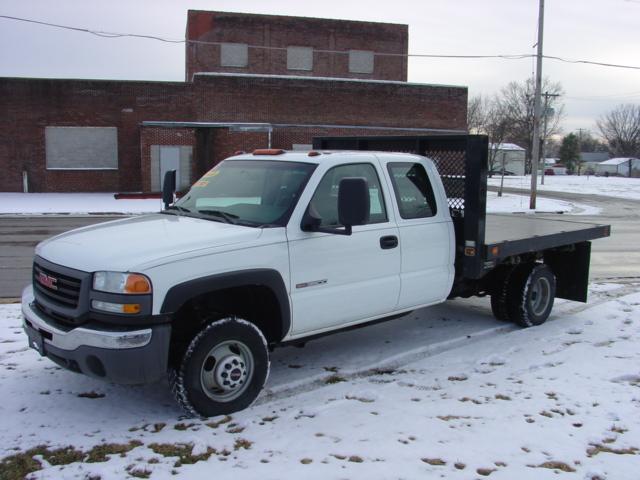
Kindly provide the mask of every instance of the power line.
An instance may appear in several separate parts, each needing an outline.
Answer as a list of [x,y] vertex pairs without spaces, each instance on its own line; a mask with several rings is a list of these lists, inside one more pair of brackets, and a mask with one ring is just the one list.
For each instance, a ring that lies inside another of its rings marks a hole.
[[[85,33],[104,38],[137,38],[153,40],[173,44],[191,44],[220,46],[225,42],[213,42],[197,40],[173,39],[152,35],[110,32],[58,24],[31,19],[4,15],[0,15],[4,19],[35,24],[55,28]],[[374,52],[374,56],[419,58],[466,59],[488,59],[519,60],[531,58],[535,58],[536,54],[511,54],[477,55],[437,54],[414,54],[388,53]],[[617,68],[640,70],[640,66],[608,63],[589,60],[569,59],[556,56],[543,55],[542,58],[566,63],[590,65]],[[279,47],[259,45],[247,45],[247,48],[285,51],[287,47]],[[348,51],[340,50],[313,49],[317,53],[348,54]]]

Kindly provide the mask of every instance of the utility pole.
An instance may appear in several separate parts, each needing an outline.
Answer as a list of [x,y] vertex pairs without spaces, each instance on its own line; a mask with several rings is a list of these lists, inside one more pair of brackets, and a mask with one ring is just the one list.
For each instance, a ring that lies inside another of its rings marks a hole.
[[549,97],[558,97],[560,94],[551,94],[548,92],[546,92],[542,95],[545,97],[544,110],[544,120],[543,137],[541,151],[542,151],[541,156],[543,162],[541,180],[541,184],[544,185],[545,174],[546,166],[546,151],[547,129],[548,118],[552,113],[553,109],[548,106]]
[[579,156],[578,161],[578,174],[580,177],[581,171],[581,167],[582,161],[581,163],[582,143],[582,132],[585,131],[589,131],[586,129],[582,128],[578,128],[578,146],[579,144],[578,152]]
[[542,72],[543,40],[544,10],[544,0],[539,0],[538,38],[537,45],[537,59],[535,85],[534,108],[534,129],[533,134],[532,157],[531,191],[530,204],[530,209],[534,210],[536,206],[537,180],[537,174],[540,150],[540,123]]

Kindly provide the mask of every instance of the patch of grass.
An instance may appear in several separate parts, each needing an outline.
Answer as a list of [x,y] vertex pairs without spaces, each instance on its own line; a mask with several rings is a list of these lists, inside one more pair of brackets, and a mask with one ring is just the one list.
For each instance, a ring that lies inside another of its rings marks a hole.
[[206,423],[206,427],[207,426],[214,429],[219,427],[221,425],[228,423],[232,421],[232,417],[230,416],[226,416],[221,419],[222,420],[216,421],[214,421]]
[[154,443],[148,446],[154,453],[166,457],[178,457],[178,460],[175,462],[174,467],[179,467],[185,464],[194,464],[200,461],[207,461],[211,455],[219,453],[213,448],[208,446],[206,451],[197,455],[192,454],[194,445],[190,443],[186,444],[182,443],[166,443],[162,444]]
[[146,479],[150,477],[152,472],[149,470],[142,468],[128,468],[126,469],[129,475],[136,478],[141,478]]
[[338,367],[334,366],[330,367],[323,367],[324,370],[328,372],[337,373],[339,369]]
[[620,427],[613,425],[610,430],[613,432],[621,434],[623,434],[628,431],[628,430],[622,427]]
[[375,368],[370,371],[374,375],[392,375],[396,373],[401,373],[396,370],[397,369],[391,368]]
[[463,402],[471,402],[477,405],[481,404],[483,403],[479,400],[473,398],[467,397],[463,397],[459,399],[458,400],[458,401]]
[[159,433],[166,425],[166,423],[162,422],[158,423],[153,424],[153,428],[152,433]]
[[309,458],[304,458],[300,460],[300,463],[303,464],[308,465],[306,464],[311,464],[313,460]]
[[137,440],[133,440],[128,443],[124,444],[112,443],[108,443],[95,446],[86,453],[85,461],[88,463],[106,462],[108,460],[107,455],[124,454],[143,444]]
[[494,397],[495,399],[509,401],[511,400],[511,397],[508,396],[503,394],[496,394]]
[[587,456],[591,457],[595,456],[601,453],[612,453],[618,455],[635,455],[638,453],[639,449],[635,447],[623,448],[613,448],[605,445],[599,444],[594,444],[589,448],[587,450]]
[[421,458],[421,461],[430,465],[435,466],[442,466],[446,465],[446,461],[443,460],[439,458]]
[[464,470],[466,468],[466,464],[460,462],[456,462],[454,465],[455,468],[459,470]]
[[267,416],[262,418],[262,421],[265,422],[270,422],[274,421],[279,418],[277,415],[273,415],[275,416]]
[[448,421],[460,419],[469,419],[472,417],[468,416],[448,415],[444,416],[437,416],[437,418],[444,421]]
[[232,434],[237,434],[243,432],[245,429],[246,428],[238,425],[231,426],[230,424],[229,428],[227,428],[226,432]]
[[82,461],[84,454],[81,450],[78,450],[71,446],[51,450],[45,445],[39,445],[24,452],[15,454],[4,458],[0,461],[0,478],[4,480],[21,480],[30,473],[40,470],[42,467],[41,463],[32,457],[40,454],[50,465],[67,465],[76,462]]
[[32,457],[37,453],[32,453],[33,449],[26,452],[16,454],[3,458],[0,464],[0,477],[4,480],[21,480],[30,473],[40,470],[42,465]]
[[495,468],[479,468],[475,471],[480,475],[485,476],[488,476],[496,470]]
[[339,460],[343,460],[347,459],[347,456],[338,454],[330,454],[334,457]]
[[353,455],[348,458],[349,463],[350,462],[357,463],[363,463],[364,461],[362,457],[355,455]]
[[234,450],[238,450],[243,449],[249,450],[253,444],[253,442],[246,439],[239,438],[235,440],[234,445]]
[[453,375],[448,377],[448,380],[451,381],[464,381],[468,380],[468,376],[463,374],[461,375]]
[[100,393],[93,391],[89,391],[91,392],[84,392],[77,394],[77,397],[82,398],[95,399],[102,398],[106,397],[104,393]]
[[372,399],[364,397],[360,397],[348,395],[346,395],[345,398],[349,400],[355,400],[364,403],[373,403],[374,401],[374,399]]
[[192,427],[196,425],[195,423],[189,423],[187,424],[183,423],[179,423],[174,425],[174,429],[180,431],[185,431]]
[[70,446],[52,450],[45,449],[41,454],[46,461],[52,465],[66,465],[80,461],[84,458],[84,454],[82,451]]
[[337,374],[335,374],[325,378],[324,383],[327,384],[336,384],[342,382],[346,382],[345,378]]
[[543,410],[543,411],[539,413],[539,415],[544,416],[549,418],[553,418],[553,414],[545,410]]
[[529,467],[534,468],[543,468],[555,470],[559,470],[567,473],[571,473],[577,471],[569,465],[563,462],[557,461],[548,461],[538,465],[528,465]]

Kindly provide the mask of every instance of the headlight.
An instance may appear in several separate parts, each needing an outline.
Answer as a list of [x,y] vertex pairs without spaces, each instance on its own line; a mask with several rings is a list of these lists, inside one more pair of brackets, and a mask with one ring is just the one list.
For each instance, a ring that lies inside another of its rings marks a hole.
[[95,272],[93,279],[93,289],[98,291],[121,294],[147,294],[152,292],[152,288],[150,280],[144,275],[136,273],[104,272]]

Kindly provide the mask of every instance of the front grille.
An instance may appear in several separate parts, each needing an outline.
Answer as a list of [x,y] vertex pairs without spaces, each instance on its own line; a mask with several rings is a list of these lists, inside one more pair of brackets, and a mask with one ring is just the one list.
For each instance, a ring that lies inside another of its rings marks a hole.
[[44,267],[34,261],[33,270],[33,284],[36,295],[36,298],[40,296],[52,303],[70,309],[76,309],[78,305],[82,280],[68,275],[64,275],[52,269]]

